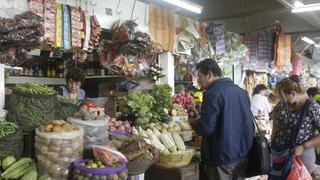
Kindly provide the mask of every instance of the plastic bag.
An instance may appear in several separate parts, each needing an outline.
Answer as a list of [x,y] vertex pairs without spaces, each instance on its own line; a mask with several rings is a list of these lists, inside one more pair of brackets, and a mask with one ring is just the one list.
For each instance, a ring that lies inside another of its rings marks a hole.
[[312,178],[309,172],[304,165],[300,157],[299,156],[295,156],[293,160],[293,165],[291,170],[289,174],[286,179],[287,180],[312,180]]
[[67,180],[69,176],[70,171],[70,167],[73,161],[80,159],[82,159],[83,147],[82,148],[83,140],[83,130],[81,126],[79,131],[68,132],[64,133],[43,133],[36,129],[35,144],[35,149],[37,161],[38,161],[39,173],[42,174],[48,173],[51,179],[56,180]]
[[83,128],[84,132],[84,145],[83,143],[84,151],[84,157],[87,158],[91,158],[93,157],[92,150],[93,146],[96,145],[104,145],[108,142],[109,138],[109,134],[107,130],[108,129],[108,125],[106,121],[104,120],[96,120],[84,121],[82,120],[69,117],[69,118],[66,120],[72,124]]
[[120,152],[114,149],[109,148],[104,146],[93,146],[93,151],[95,159],[102,161],[104,164],[108,165],[112,165],[112,164],[120,161],[121,160],[125,160],[123,161],[127,162],[127,160],[125,156]]

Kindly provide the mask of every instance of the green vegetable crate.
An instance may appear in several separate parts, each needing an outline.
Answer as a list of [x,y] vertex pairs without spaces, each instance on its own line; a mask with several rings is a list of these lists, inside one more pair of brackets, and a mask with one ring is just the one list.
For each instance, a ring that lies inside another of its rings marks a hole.
[[7,120],[13,122],[17,123],[21,127],[23,131],[32,131],[39,126],[44,123],[50,120],[54,119],[54,113],[55,103],[57,98],[56,93],[53,89],[41,84],[36,83],[30,84],[17,85],[10,100],[11,107],[9,111]]

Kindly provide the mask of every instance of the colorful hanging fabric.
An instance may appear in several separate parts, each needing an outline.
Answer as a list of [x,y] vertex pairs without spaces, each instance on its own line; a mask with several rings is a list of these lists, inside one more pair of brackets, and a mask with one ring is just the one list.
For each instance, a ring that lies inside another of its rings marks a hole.
[[223,25],[219,24],[218,25],[210,24],[207,28],[207,32],[210,42],[212,46],[215,50],[216,55],[219,55],[217,56],[224,54],[226,49],[226,42],[225,38],[226,34],[225,28]]
[[297,53],[294,52],[292,55],[292,61],[291,59],[292,66],[292,70],[291,74],[294,75],[301,75],[301,71],[303,64],[303,60],[301,56]]
[[149,7],[149,31],[150,35],[155,39],[155,41],[162,45],[163,50],[170,51],[174,50],[173,49],[174,39],[174,14],[171,12],[158,6],[157,6],[150,4]]
[[277,25],[277,34],[275,46],[275,65],[278,66],[285,66],[290,65],[291,61],[291,53],[292,55],[291,48],[291,35],[285,35],[280,25]]
[[253,33],[246,33],[244,37],[244,43],[248,48],[250,52],[249,58],[250,56],[250,61],[258,59],[257,58],[257,53],[258,45],[258,41],[257,34]]
[[258,32],[257,36],[258,40],[257,60],[263,60],[270,61],[274,60],[274,49],[275,37],[275,33],[270,30],[264,30],[266,31],[262,31]]

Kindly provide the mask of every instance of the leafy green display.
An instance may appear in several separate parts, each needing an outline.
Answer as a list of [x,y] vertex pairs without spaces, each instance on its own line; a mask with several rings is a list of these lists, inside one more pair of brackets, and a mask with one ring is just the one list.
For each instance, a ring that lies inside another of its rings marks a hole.
[[171,96],[172,89],[169,85],[165,84],[166,85],[157,85],[152,89],[151,89],[149,93],[154,99],[157,103],[157,105],[152,108],[152,111],[156,112],[160,114],[162,114],[164,108],[171,109],[173,104]]
[[137,114],[137,119],[135,123],[138,125],[144,125],[148,124],[150,120],[153,116],[152,112],[151,114],[150,112],[155,102],[154,98],[146,92],[139,90],[132,90],[127,96],[123,97],[127,104],[132,110],[134,112]]
[[147,93],[140,90],[134,90],[130,92],[129,93],[125,98],[124,96],[124,98],[128,106],[135,112],[141,113],[146,113],[150,111],[153,106],[155,102],[154,98],[150,95]]

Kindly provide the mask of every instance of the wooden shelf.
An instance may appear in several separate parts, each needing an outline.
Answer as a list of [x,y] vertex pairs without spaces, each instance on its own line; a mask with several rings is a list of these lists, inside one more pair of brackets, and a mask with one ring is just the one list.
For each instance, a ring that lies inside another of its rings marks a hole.
[[36,82],[45,84],[50,85],[65,85],[66,83],[64,78],[53,78],[41,77],[37,77],[19,76],[9,76],[5,81],[6,84],[16,84],[31,83]]
[[124,78],[124,76],[122,75],[111,75],[107,76],[86,76],[85,79],[96,79],[111,78]]

